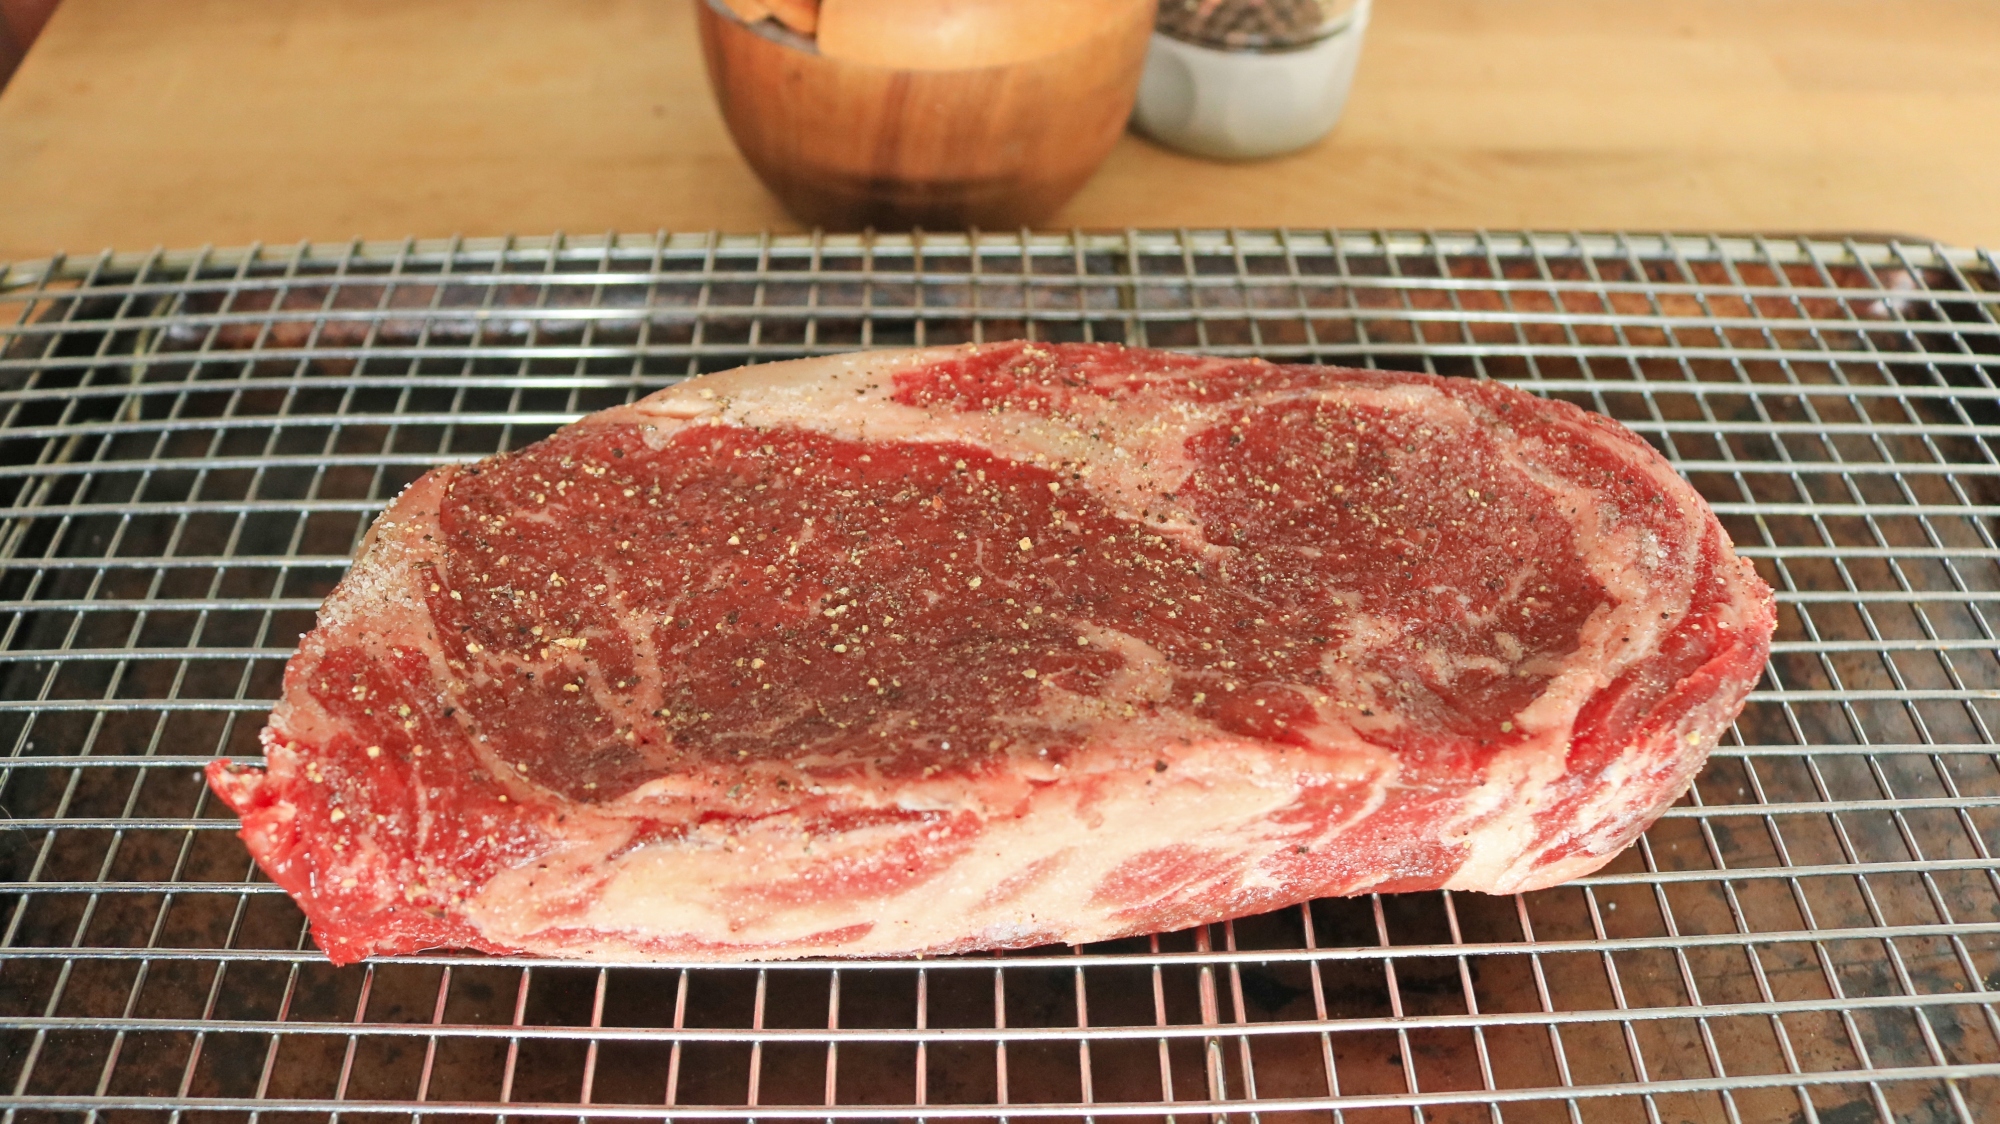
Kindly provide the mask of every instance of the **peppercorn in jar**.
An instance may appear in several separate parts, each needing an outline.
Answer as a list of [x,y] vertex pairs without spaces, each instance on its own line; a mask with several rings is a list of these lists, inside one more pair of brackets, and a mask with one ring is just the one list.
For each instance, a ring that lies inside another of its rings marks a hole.
[[1356,0],[1162,0],[1156,26],[1161,33],[1186,42],[1236,49],[1265,50],[1304,46],[1341,25],[1356,6]]

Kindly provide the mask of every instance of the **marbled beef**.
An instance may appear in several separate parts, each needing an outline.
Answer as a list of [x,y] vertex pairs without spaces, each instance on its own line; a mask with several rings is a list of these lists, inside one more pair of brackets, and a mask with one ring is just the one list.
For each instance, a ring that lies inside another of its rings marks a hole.
[[287,670],[262,769],[216,765],[209,774],[262,867],[299,902],[334,961],[441,946],[594,958],[730,959],[955,951],[1101,939],[1187,926],[1329,895],[1444,887],[1505,893],[1547,886],[1599,868],[1684,791],[1761,673],[1774,623],[1771,595],[1698,497],[1650,447],[1610,420],[1490,382],[1210,359],[1113,347],[1013,344],[784,362],[695,379],[480,464],[432,471],[386,511]]

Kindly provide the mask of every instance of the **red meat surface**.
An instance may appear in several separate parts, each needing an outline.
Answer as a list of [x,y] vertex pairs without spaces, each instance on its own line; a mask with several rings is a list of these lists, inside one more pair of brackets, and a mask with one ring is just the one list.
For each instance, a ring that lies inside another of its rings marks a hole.
[[1087,941],[1179,928],[1329,895],[1439,887],[1513,893],[1598,869],[1683,793],[1761,673],[1775,624],[1771,596],[1700,499],[1650,447],[1610,420],[1490,382],[1209,359],[1108,346],[1012,344],[802,360],[707,376],[593,416],[523,450],[427,474],[386,511],[289,666],[260,769],[217,762],[208,773],[257,860],[299,902],[334,961],[441,946],[602,959],[725,959],[929,953]]

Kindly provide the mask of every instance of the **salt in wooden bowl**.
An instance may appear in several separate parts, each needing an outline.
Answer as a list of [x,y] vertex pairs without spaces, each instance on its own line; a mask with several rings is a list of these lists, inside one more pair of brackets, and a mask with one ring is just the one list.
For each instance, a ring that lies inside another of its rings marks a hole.
[[[823,0],[820,42],[793,34],[769,20],[747,25],[715,0],[698,0],[700,31],[710,82],[738,149],[766,185],[801,221],[829,229],[1011,227],[1035,222],[1054,212],[1080,188],[1107,155],[1131,113],[1155,15],[1155,0]],[[837,19],[842,3],[869,3],[869,22]]]

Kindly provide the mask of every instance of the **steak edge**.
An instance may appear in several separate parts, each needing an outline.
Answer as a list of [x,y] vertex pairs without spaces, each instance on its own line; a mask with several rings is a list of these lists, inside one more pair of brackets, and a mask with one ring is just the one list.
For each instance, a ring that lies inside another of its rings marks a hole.
[[207,773],[260,866],[299,903],[333,961],[444,946],[606,960],[712,960],[940,953],[1093,941],[1190,926],[1331,895],[1444,888],[1504,893],[1547,887],[1602,867],[1684,792],[1762,672],[1775,622],[1771,595],[1700,498],[1651,447],[1611,420],[1490,382],[1210,359],[1109,346],[1011,344],[804,359],[705,376],[587,418],[524,450],[426,474],[384,512],[288,666],[260,768],[215,762]]

